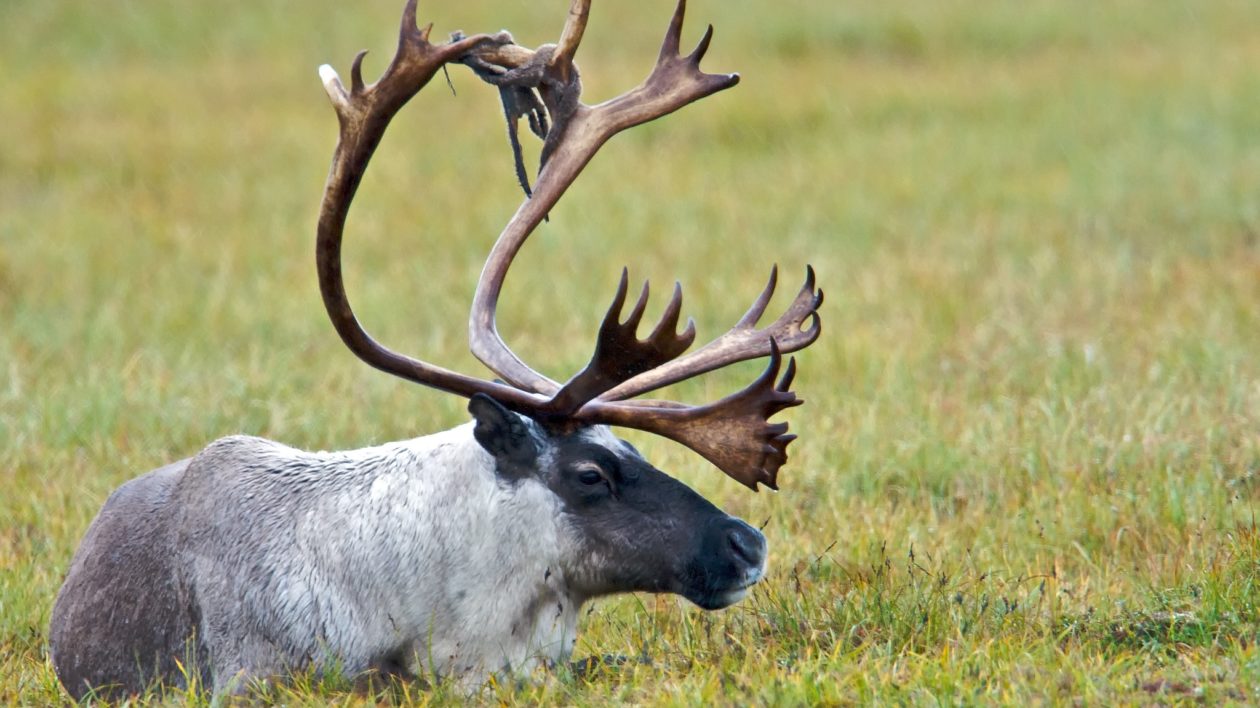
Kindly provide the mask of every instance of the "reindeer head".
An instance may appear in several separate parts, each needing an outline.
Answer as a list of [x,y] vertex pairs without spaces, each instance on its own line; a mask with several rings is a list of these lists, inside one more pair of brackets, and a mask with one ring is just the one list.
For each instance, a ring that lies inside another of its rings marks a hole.
[[694,491],[648,463],[631,444],[612,435],[607,426],[547,426],[527,417],[514,414],[484,394],[474,394],[468,407],[475,420],[474,438],[494,459],[496,475],[507,485],[536,484],[546,487],[558,499],[560,534],[567,552],[562,553],[562,575],[568,594],[583,598],[628,591],[669,592],[680,594],[705,609],[721,608],[738,601],[765,572],[766,542],[761,533],[744,522],[722,512]]

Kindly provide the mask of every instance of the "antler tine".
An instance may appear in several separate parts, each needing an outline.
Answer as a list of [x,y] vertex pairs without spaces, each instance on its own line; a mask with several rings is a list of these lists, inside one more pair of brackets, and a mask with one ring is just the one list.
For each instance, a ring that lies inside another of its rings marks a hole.
[[416,0],[408,0],[403,15],[396,54],[378,81],[366,86],[362,77],[363,51],[356,56],[351,68],[351,85],[348,91],[333,68],[324,64],[318,71],[339,119],[339,137],[321,204],[317,230],[317,267],[321,291],[330,320],[347,346],[367,364],[408,380],[465,396],[486,392],[507,407],[523,412],[534,412],[545,400],[512,387],[476,379],[396,353],[375,341],[361,326],[353,312],[344,287],[341,262],[341,244],[349,208],[369,162],[391,119],[416,93],[426,85],[440,67],[466,53],[488,38],[482,34],[438,46],[428,43],[429,28],[416,27]]
[[[549,63],[560,71],[567,72],[572,65],[573,57],[583,37],[589,16],[590,0],[572,0],[564,28],[552,58]],[[562,77],[568,79],[567,73]]]
[[[671,298],[659,322],[650,335],[648,339],[655,339],[676,332],[681,313],[682,301],[682,293],[681,284],[676,281]],[[689,318],[686,328],[680,336],[687,340],[687,348],[694,341],[695,331],[694,319]]]
[[[645,281],[640,291],[640,294],[631,312],[621,325],[633,331],[637,331],[639,325],[645,312],[650,290],[649,283]],[[623,276],[628,272],[623,268]]]
[[736,328],[743,326],[750,327],[755,326],[764,313],[777,286],[778,278],[778,264],[773,264],[770,276],[767,283],[762,292],[736,324]]
[[784,353],[796,352],[814,342],[821,333],[821,321],[817,311],[823,300],[823,292],[815,287],[815,272],[808,266],[805,282],[791,304],[775,322],[765,328],[757,329],[756,325],[764,313],[777,284],[777,265],[772,271],[767,285],[742,318],[727,332],[696,351],[632,378],[602,394],[600,401],[622,401],[736,362],[770,355],[772,342]]
[[[552,115],[554,124],[545,147],[547,160],[539,175],[532,194],[512,217],[495,244],[479,280],[470,315],[470,347],[475,356],[499,376],[516,386],[543,394],[556,394],[561,386],[527,366],[508,347],[497,330],[496,309],[506,273],[520,247],[602,145],[616,133],[671,113],[690,103],[737,84],[738,74],[705,74],[698,66],[711,37],[711,28],[695,51],[685,57],[677,53],[686,0],[680,0],[665,36],[657,63],[647,79],[638,88],[593,107],[577,101],[580,87],[575,66],[568,62],[558,62],[575,70],[568,77],[561,76],[557,65],[548,65],[538,83],[539,87],[563,86],[568,95],[548,98],[548,109],[562,113]],[[576,14],[571,10],[564,37],[580,38],[590,0],[574,0],[572,7],[581,10]],[[563,39],[557,53],[576,49],[576,40],[566,43]]]

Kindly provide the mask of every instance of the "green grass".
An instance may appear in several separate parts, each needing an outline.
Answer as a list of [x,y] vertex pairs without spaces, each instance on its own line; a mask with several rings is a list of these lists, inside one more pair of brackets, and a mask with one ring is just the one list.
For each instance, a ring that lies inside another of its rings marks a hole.
[[[517,352],[558,378],[581,366],[621,265],[662,285],[679,278],[704,338],[736,320],[776,260],[794,280],[811,261],[827,291],[822,339],[802,355],[798,389],[808,405],[787,415],[800,435],[778,494],[752,495],[671,442],[631,435],[644,453],[725,508],[764,527],[772,548],[771,575],[746,602],[708,615],[673,597],[631,596],[595,602],[584,620],[575,658],[620,654],[634,661],[487,689],[484,700],[507,703],[1113,703],[1260,702],[1260,475],[1260,5],[1249,1],[721,3],[693,2],[689,41],[711,20],[718,30],[707,68],[743,72],[742,85],[610,142],[522,253],[507,283],[501,328]],[[0,5],[0,703],[35,705],[64,700],[44,653],[50,606],[79,538],[108,493],[121,482],[232,432],[258,434],[309,448],[349,447],[433,432],[463,421],[462,402],[370,371],[344,350],[322,313],[313,271],[314,216],[337,129],[314,69],[327,60],[345,74],[354,51],[367,46],[372,76],[388,57],[400,3],[8,0]],[[366,180],[347,235],[348,285],[368,328],[394,346],[474,373],[463,324],[483,255],[519,200],[493,93],[456,67],[456,98],[437,80],[398,118]],[[598,3],[579,58],[592,101],[636,84],[653,60],[671,3]],[[425,3],[438,32],[511,30],[529,46],[555,39],[567,2]],[[274,689],[271,699],[297,704],[372,702],[333,678]],[[757,368],[746,365],[676,387],[679,399],[707,401],[743,385]],[[381,697],[415,704],[457,702],[461,696],[409,685]]]

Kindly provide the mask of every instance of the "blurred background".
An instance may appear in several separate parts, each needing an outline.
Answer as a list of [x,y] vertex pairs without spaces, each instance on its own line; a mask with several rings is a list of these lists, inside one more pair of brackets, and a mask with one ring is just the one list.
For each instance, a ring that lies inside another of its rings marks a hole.
[[[705,69],[741,72],[740,85],[611,141],[596,158],[514,262],[500,310],[501,332],[525,361],[562,380],[584,363],[623,264],[662,293],[677,278],[704,341],[735,322],[778,262],[784,306],[811,263],[826,293],[821,340],[800,355],[797,389],[807,404],[785,415],[799,435],[777,495],[752,495],[673,443],[629,434],[653,461],[767,531],[776,559],[767,591],[729,632],[752,631],[777,615],[814,617],[812,630],[760,637],[744,657],[756,670],[805,683],[827,675],[843,698],[874,697],[897,680],[902,643],[840,662],[826,653],[856,631],[901,638],[905,623],[876,621],[855,601],[882,593],[857,570],[923,548],[945,564],[975,623],[932,625],[942,638],[1029,642],[993,623],[987,596],[1044,597],[1063,614],[1192,611],[1208,636],[1241,636],[1256,626],[1255,592],[1227,573],[1258,570],[1255,541],[1238,541],[1256,507],[1260,461],[1260,4],[1249,1],[691,2],[683,44],[717,26]],[[340,449],[433,432],[465,421],[464,402],[369,370],[344,349],[322,312],[313,267],[314,220],[337,129],[315,69],[327,61],[346,77],[356,50],[370,48],[364,76],[376,77],[392,54],[401,2],[243,2],[6,0],[0,7],[0,568],[0,647],[13,680],[0,681],[0,695],[21,702],[54,685],[40,653],[51,602],[82,531],[118,483],[233,432],[266,436],[303,448]],[[450,67],[451,91],[440,74],[394,122],[355,202],[346,239],[346,282],[363,324],[390,347],[474,374],[484,372],[466,351],[466,312],[486,252],[520,200],[496,94],[461,66]],[[588,103],[631,89],[652,66],[671,2],[597,3],[578,57]],[[527,47],[556,40],[566,1],[424,2],[418,16],[435,22],[434,37],[507,28]],[[578,652],[615,651],[642,599],[601,603]],[[1189,642],[1199,663],[1221,668],[1226,693],[1260,674],[1252,649]],[[689,403],[711,400],[742,387],[762,366],[752,362],[666,392]],[[1002,676],[1001,659],[977,649],[986,680],[1034,692],[1038,677]],[[814,663],[775,664],[786,647],[821,650]],[[1051,641],[1062,626],[1033,613],[1027,622]],[[1055,578],[1050,589],[1000,583],[1035,574]],[[1211,610],[1202,595],[1212,578],[1230,589]],[[1047,665],[1080,660],[1047,647]],[[944,647],[929,631],[922,655]],[[776,602],[795,582],[796,604]],[[672,678],[653,690],[688,690]]]

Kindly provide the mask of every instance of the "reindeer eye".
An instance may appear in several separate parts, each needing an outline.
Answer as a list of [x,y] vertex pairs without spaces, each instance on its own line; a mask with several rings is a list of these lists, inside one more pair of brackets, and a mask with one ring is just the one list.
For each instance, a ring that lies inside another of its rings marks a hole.
[[591,461],[583,461],[574,465],[578,482],[583,485],[590,486],[608,482],[608,477],[603,466],[598,463]]

